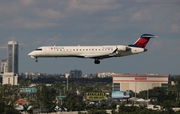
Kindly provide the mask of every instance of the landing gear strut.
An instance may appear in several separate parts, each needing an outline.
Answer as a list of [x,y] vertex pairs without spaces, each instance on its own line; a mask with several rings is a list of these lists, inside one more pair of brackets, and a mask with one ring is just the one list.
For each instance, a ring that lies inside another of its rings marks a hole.
[[94,63],[96,64],[100,64],[100,63],[99,59],[95,59]]

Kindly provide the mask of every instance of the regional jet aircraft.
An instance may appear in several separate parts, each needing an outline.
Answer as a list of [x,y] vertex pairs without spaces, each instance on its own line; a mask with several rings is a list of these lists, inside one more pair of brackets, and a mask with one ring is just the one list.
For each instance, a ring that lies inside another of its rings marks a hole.
[[120,57],[137,54],[147,51],[147,49],[145,48],[150,38],[154,38],[157,36],[150,34],[144,34],[140,36],[140,37],[134,44],[126,45],[112,45],[94,46],[56,46],[43,46],[36,49],[28,54],[31,57],[36,59],[36,62],[38,62],[38,58],[47,57],[72,57],[85,58],[89,58],[94,59],[94,63],[96,64],[100,64],[100,60],[113,57]]

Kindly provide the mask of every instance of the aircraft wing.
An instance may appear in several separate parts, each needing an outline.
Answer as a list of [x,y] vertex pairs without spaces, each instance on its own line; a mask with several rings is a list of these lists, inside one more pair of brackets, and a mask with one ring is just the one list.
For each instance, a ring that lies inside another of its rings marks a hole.
[[118,53],[115,53],[119,50],[117,49],[116,49],[111,53],[97,54],[81,54],[82,57],[87,58],[94,58],[92,59],[97,58],[101,59],[105,58],[109,58],[114,56]]
[[108,58],[109,57],[108,54],[84,54],[86,55],[81,55],[85,58],[99,58],[103,59],[104,58]]

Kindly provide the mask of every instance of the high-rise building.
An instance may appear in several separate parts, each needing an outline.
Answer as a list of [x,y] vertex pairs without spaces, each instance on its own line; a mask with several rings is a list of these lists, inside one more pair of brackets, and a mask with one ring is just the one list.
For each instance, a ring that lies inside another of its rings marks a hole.
[[6,73],[7,71],[7,65],[8,67],[7,63],[7,59],[3,59],[5,60],[2,60],[1,65],[1,73]]
[[70,73],[70,78],[82,78],[82,71],[80,70],[71,70]]
[[9,41],[8,44],[7,60],[3,60],[1,64],[1,72],[3,73],[2,78],[2,84],[6,84],[17,85],[18,83],[18,47],[19,49],[18,42],[16,41]]
[[19,48],[18,43],[17,41],[9,41],[8,44],[8,56],[7,60],[8,68],[8,72],[13,72],[14,74],[18,74],[18,46]]

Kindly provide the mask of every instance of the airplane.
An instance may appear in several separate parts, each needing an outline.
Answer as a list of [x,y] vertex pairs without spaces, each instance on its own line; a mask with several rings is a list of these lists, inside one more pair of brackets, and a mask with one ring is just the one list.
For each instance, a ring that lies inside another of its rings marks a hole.
[[38,58],[49,57],[56,57],[54,58],[61,57],[72,57],[83,58],[87,58],[94,59],[94,63],[96,64],[100,64],[100,60],[108,58],[116,57],[120,57],[132,55],[142,53],[147,51],[147,49],[145,48],[148,42],[151,38],[153,38],[157,37],[157,36],[150,34],[144,34],[140,36],[140,37],[134,44],[126,45],[112,45],[94,46],[83,46],[77,45],[79,46],[43,46],[36,49],[28,54],[31,58],[35,58],[36,60],[36,62],[38,62]]

